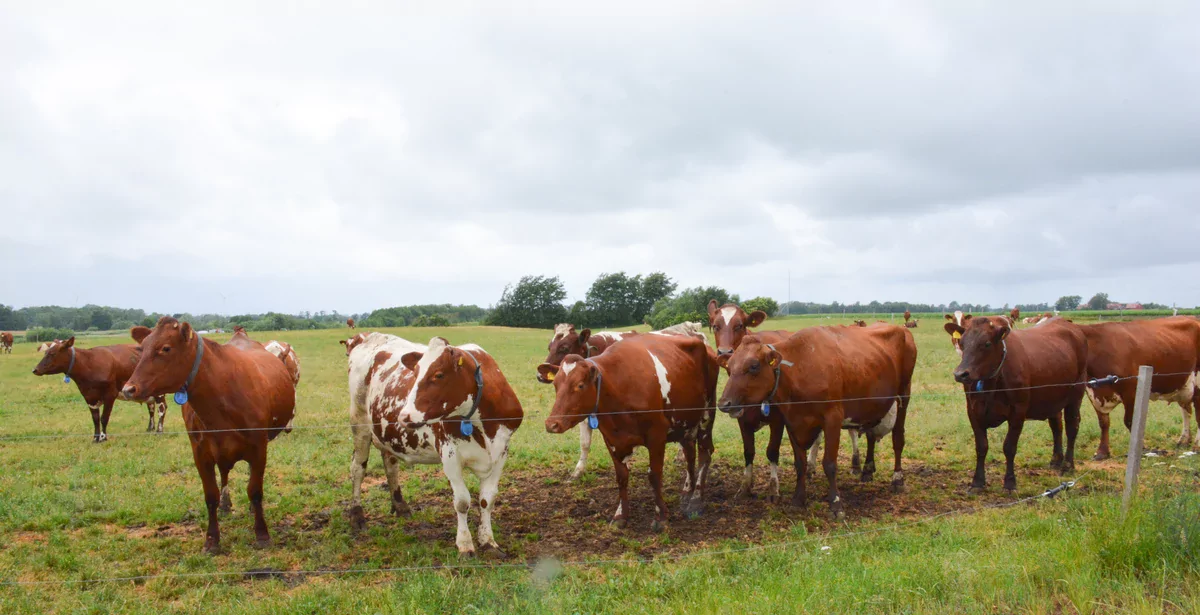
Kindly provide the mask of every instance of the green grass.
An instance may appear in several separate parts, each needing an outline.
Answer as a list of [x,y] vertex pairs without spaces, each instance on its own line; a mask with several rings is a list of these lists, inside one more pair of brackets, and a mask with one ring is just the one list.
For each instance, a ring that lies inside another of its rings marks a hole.
[[[570,565],[554,576],[520,567],[305,576],[294,571],[457,565],[449,488],[438,467],[426,466],[404,470],[405,492],[417,508],[411,520],[386,517],[387,493],[372,487],[364,493],[370,527],[354,537],[342,515],[349,493],[345,361],[337,330],[256,334],[293,343],[304,372],[298,392],[297,430],[271,444],[265,507],[276,545],[255,551],[245,492],[245,465],[233,471],[235,513],[222,519],[223,555],[202,556],[204,504],[185,435],[137,436],[145,426],[144,406],[120,404],[114,412],[108,444],[92,445],[90,416],[73,385],[31,375],[35,345],[18,343],[12,355],[0,356],[0,435],[74,434],[73,438],[0,441],[0,580],[64,582],[119,576],[247,571],[268,568],[292,573],[281,578],[179,577],[103,584],[0,587],[0,612],[501,612],[1025,612],[1200,612],[1197,563],[1200,559],[1200,457],[1175,457],[1180,412],[1157,402],[1151,406],[1146,447],[1171,451],[1168,457],[1145,460],[1139,506],[1123,521],[1117,509],[1123,462],[1089,462],[1099,437],[1094,415],[1086,405],[1077,454],[1081,486],[1056,499],[918,522],[933,513],[1013,501],[999,491],[1003,429],[992,431],[988,494],[974,498],[964,493],[973,463],[973,448],[961,390],[948,375],[958,360],[940,326],[916,328],[919,353],[905,459],[910,490],[897,496],[885,490],[892,451],[886,440],[880,455],[880,478],[868,486],[849,476],[847,452],[839,475],[849,520],[837,526],[826,517],[823,477],[812,482],[807,512],[756,501],[738,505],[715,498],[706,517],[690,522],[675,517],[664,535],[649,533],[649,513],[640,508],[630,530],[616,531],[604,523],[615,504],[610,463],[601,444],[595,444],[589,473],[577,485],[564,482],[578,452],[577,437],[547,435],[542,426],[554,392],[532,378],[544,355],[548,332],[482,327],[390,330],[418,342],[440,333],[453,343],[478,342],[495,356],[525,406],[527,420],[514,438],[495,520],[497,538],[518,564],[552,555],[559,560],[624,560],[584,566]],[[1018,458],[1019,498],[1033,495],[1062,481],[1048,469],[1050,437],[1043,423],[1025,429]],[[740,475],[741,448],[735,422],[720,416],[716,431],[716,493],[729,493]],[[796,317],[768,322],[786,329],[851,320]],[[635,500],[647,505],[644,452],[633,482]],[[785,496],[791,492],[790,450],[785,444],[782,482]],[[369,474],[372,486],[383,480],[380,458],[373,453]],[[759,435],[759,486],[765,484],[764,434]],[[1128,434],[1114,426],[1114,453],[1124,452]],[[172,404],[166,429],[182,430],[178,411]],[[123,340],[87,337],[80,346]],[[668,499],[678,497],[675,478],[667,482]],[[669,454],[670,477],[679,475]]]

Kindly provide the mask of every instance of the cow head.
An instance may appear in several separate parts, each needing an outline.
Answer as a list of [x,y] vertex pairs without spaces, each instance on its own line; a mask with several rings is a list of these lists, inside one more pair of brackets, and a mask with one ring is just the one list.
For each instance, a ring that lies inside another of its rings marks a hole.
[[729,378],[718,402],[718,409],[734,418],[740,417],[746,407],[759,405],[770,396],[776,382],[775,370],[780,366],[782,359],[781,355],[756,337],[751,337],[744,340],[732,354],[718,356],[718,363],[728,371]]
[[964,315],[961,311],[957,311],[952,314],[946,314],[945,318],[947,321],[944,326],[945,331],[951,336],[952,344],[958,354],[962,355],[961,339],[964,328],[972,317],[970,313]]
[[718,308],[716,299],[709,301],[708,308],[709,324],[713,331],[718,355],[724,355],[731,354],[740,344],[751,328],[759,326],[767,319],[767,313],[757,310],[748,314],[735,304],[729,303]]
[[[575,327],[569,324],[560,324],[555,327],[554,334],[548,346],[548,354],[544,363],[554,366],[559,366],[568,355],[588,356],[587,344],[591,334],[590,329],[585,329],[581,332],[576,332]],[[537,380],[543,383],[550,383],[554,377],[553,373],[544,372],[539,366]]]
[[443,337],[433,337],[426,352],[411,351],[401,357],[402,364],[413,372],[415,381],[404,402],[398,419],[407,429],[420,427],[433,420],[466,415],[471,408],[474,397],[480,394],[476,379],[476,369],[478,358],[459,348],[452,346]]
[[178,391],[184,386],[192,369],[201,339],[187,322],[181,323],[171,316],[163,316],[152,330],[145,327],[131,328],[131,336],[139,345],[140,356],[132,374],[121,390],[123,398],[131,400],[141,400]]
[[962,358],[954,373],[955,380],[961,383],[966,383],[993,378],[1001,366],[1007,352],[1004,341],[1011,331],[1011,325],[1006,317],[980,317],[970,321],[963,332],[961,340]]
[[49,344],[41,361],[33,368],[33,374],[39,376],[66,372],[70,364],[71,349],[76,339],[72,337],[64,341],[57,340]]
[[345,347],[345,352],[346,356],[349,356],[354,348],[364,342],[366,338],[366,334],[360,333],[348,339],[339,340],[339,343]]
[[540,375],[553,382],[555,389],[555,401],[550,413],[545,422],[547,433],[562,434],[582,422],[597,406],[598,386],[604,386],[599,378],[599,371],[595,364],[580,355],[568,355],[559,366],[548,363],[541,364],[538,369]]

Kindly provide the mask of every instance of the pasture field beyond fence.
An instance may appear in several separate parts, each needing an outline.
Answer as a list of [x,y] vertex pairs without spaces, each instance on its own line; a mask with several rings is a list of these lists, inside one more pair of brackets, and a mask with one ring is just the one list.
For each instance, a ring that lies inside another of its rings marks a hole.
[[[1098,441],[1097,419],[1086,401],[1076,454],[1078,486],[1056,496],[1017,504],[1067,480],[1049,468],[1051,439],[1046,423],[1030,423],[1023,432],[1017,462],[1018,494],[1002,492],[1004,427],[991,431],[987,493],[966,494],[975,456],[961,388],[949,375],[958,361],[937,315],[922,315],[905,453],[906,493],[890,493],[891,438],[879,446],[876,480],[866,484],[851,476],[847,441],[844,437],[838,476],[848,518],[839,524],[829,520],[822,473],[810,483],[808,510],[733,498],[742,475],[742,450],[735,420],[718,415],[715,433],[716,455],[705,515],[693,521],[674,515],[666,532],[654,533],[645,449],[635,454],[630,529],[616,530],[607,523],[616,505],[616,484],[605,447],[597,441],[585,476],[574,484],[565,481],[578,455],[578,434],[549,435],[542,424],[553,401],[553,387],[535,382],[535,368],[545,357],[549,331],[486,327],[414,328],[384,330],[422,343],[439,334],[456,343],[476,342],[493,354],[523,404],[527,419],[513,439],[493,523],[507,558],[460,560],[454,545],[455,525],[449,485],[436,465],[402,470],[403,489],[414,510],[411,519],[390,517],[381,459],[374,448],[363,493],[369,527],[356,537],[343,515],[350,493],[346,364],[339,329],[252,334],[257,339],[291,342],[303,363],[294,430],[270,444],[264,503],[274,546],[254,550],[244,463],[231,474],[235,510],[221,520],[223,554],[201,555],[206,507],[177,406],[170,404],[165,435],[146,435],[145,405],[118,403],[105,444],[92,444],[90,415],[76,388],[58,376],[34,377],[35,344],[19,343],[0,362],[0,613],[107,612],[259,613],[710,612],[1200,613],[1200,456],[1182,455],[1179,408],[1155,401],[1150,408],[1145,447],[1159,455],[1145,460],[1139,500],[1126,520],[1118,512],[1128,435],[1118,416],[1113,424],[1113,460],[1090,462]],[[767,321],[764,329],[847,323],[863,314],[842,319],[807,316]],[[668,449],[666,497],[676,511],[681,474],[673,447]],[[784,441],[780,481],[785,502],[793,490],[792,451]],[[761,492],[767,481],[765,431],[759,433],[755,481]],[[86,337],[80,347],[129,341],[125,337]],[[151,578],[95,583],[81,581],[138,576]]]

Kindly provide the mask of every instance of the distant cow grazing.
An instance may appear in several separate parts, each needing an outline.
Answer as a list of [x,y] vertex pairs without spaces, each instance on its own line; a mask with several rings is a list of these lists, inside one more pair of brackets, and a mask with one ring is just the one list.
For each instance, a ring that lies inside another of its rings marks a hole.
[[[195,464],[203,484],[208,521],[204,550],[212,554],[220,551],[220,533],[217,519],[218,507],[228,508],[228,472],[237,461],[246,461],[250,467],[247,491],[255,517],[256,546],[271,544],[263,510],[263,490],[268,442],[290,429],[295,407],[295,385],[284,364],[260,344],[240,333],[224,345],[199,337],[188,323],[164,315],[153,330],[136,327],[131,333],[142,349],[142,354],[132,375],[121,391],[126,399],[137,399],[177,392],[177,401],[183,401],[183,418],[188,430]],[[219,468],[221,481],[219,486],[215,474]]]
[[851,426],[867,434],[868,445],[861,478],[869,481],[875,471],[874,444],[883,436],[891,432],[895,457],[892,485],[895,490],[903,489],[902,457],[905,419],[910,398],[912,375],[918,354],[912,334],[901,327],[887,325],[867,327],[813,327],[802,330],[787,339],[771,345],[751,336],[732,354],[720,358],[730,375],[717,407],[735,418],[747,410],[767,404],[784,417],[795,454],[796,488],[791,502],[797,506],[806,507],[806,473],[804,451],[822,434],[826,444],[822,465],[829,484],[830,511],[836,518],[844,515],[836,481],[837,457],[841,431]]
[[1104,459],[1110,456],[1109,435],[1110,413],[1119,403],[1125,407],[1124,422],[1127,427],[1131,426],[1133,403],[1136,390],[1138,367],[1143,364],[1153,367],[1155,375],[1151,385],[1151,398],[1178,404],[1182,411],[1181,446],[1187,446],[1191,437],[1190,422],[1192,411],[1197,412],[1198,430],[1193,446],[1200,446],[1200,361],[1200,322],[1185,315],[1158,319],[1124,322],[1110,322],[1081,326],[1089,346],[1088,377],[1094,379],[1114,375],[1124,379],[1114,383],[1088,388],[1087,394],[1096,412],[1101,431],[1101,439],[1095,459]]
[[907,328],[914,329],[918,327],[918,321],[916,320],[909,320],[904,323],[904,327]]
[[0,350],[2,350],[4,354],[11,354],[14,341],[13,334],[10,332],[2,332],[0,335]]
[[346,323],[349,329],[353,330],[356,329],[355,319],[351,318],[347,318]]
[[971,314],[965,314],[960,311],[956,311],[952,314],[945,314],[944,318],[948,321],[944,326],[945,331],[950,335],[954,349],[961,357],[963,353],[961,342],[962,333],[972,316]]
[[854,322],[855,326],[863,327],[867,327],[867,323],[863,320],[855,320]]
[[500,550],[492,531],[491,517],[511,438],[523,420],[523,408],[494,359],[476,344],[452,346],[442,337],[434,337],[427,346],[382,333],[369,333],[358,343],[347,344],[349,355],[350,420],[354,446],[351,468],[352,494],[349,516],[353,529],[365,527],[365,516],[361,504],[361,484],[372,444],[383,454],[394,515],[409,515],[409,508],[402,495],[399,479],[399,464],[440,464],[451,486],[457,519],[456,547],[461,555],[474,555],[476,545],[468,526],[470,495],[464,475],[468,470],[478,476],[480,516],[478,539],[480,548]]
[[[971,320],[960,333],[963,351],[961,362],[954,372],[954,379],[963,384],[967,399],[967,411],[975,438],[976,466],[971,485],[972,492],[982,491],[986,486],[985,465],[988,448],[987,430],[1008,422],[1008,428],[1003,447],[1006,463],[1004,489],[1012,493],[1017,488],[1014,468],[1018,442],[1026,420],[1049,421],[1054,443],[1051,466],[1065,473],[1074,469],[1074,447],[1080,420],[1079,408],[1083,397],[1089,346],[1080,327],[1063,320],[1044,327],[1014,331],[1006,317],[979,317]],[[1062,428],[1065,420],[1067,443],[1064,457],[1062,442]]]
[[43,354],[53,345],[62,341],[63,340],[54,340],[41,343],[37,348],[36,352],[39,354]]
[[[668,521],[668,511],[663,495],[663,472],[666,443],[678,441],[683,449],[687,467],[680,501],[682,514],[690,516],[702,513],[713,451],[712,432],[715,411],[712,407],[718,374],[715,358],[705,342],[693,336],[644,335],[625,340],[592,359],[570,354],[559,367],[545,362],[538,371],[554,382],[556,399],[545,424],[548,432],[560,435],[586,419],[600,430],[612,458],[619,490],[619,501],[612,520],[619,527],[625,527],[631,514],[628,490],[628,481],[634,449],[640,446],[648,449],[650,460],[650,482],[654,493],[656,517],[652,527],[660,531]],[[699,449],[699,466],[696,462],[697,445]]]
[[[107,428],[112,409],[123,387],[133,372],[140,353],[136,345],[126,344],[103,346],[87,349],[74,347],[75,337],[62,341],[49,342],[42,359],[33,370],[33,374],[39,376],[62,374],[74,381],[90,410],[94,426],[93,442],[100,443],[108,441]],[[163,432],[166,407],[165,399],[161,394],[145,401],[149,416],[147,431]],[[157,409],[157,426],[155,418]]]

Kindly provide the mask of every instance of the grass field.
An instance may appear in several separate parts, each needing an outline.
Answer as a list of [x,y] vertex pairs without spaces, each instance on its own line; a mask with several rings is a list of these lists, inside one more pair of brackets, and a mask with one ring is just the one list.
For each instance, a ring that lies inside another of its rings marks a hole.
[[[223,555],[202,556],[204,501],[184,434],[144,435],[145,406],[118,404],[106,444],[91,444],[91,418],[75,387],[56,377],[34,378],[35,345],[20,343],[0,360],[0,581],[49,582],[44,585],[0,586],[0,613],[96,612],[313,613],[358,612],[932,612],[985,613],[1200,612],[1200,456],[1179,456],[1179,410],[1152,403],[1146,446],[1166,453],[1146,460],[1138,505],[1126,520],[1117,511],[1124,461],[1091,462],[1099,432],[1087,402],[1077,453],[1080,485],[1060,497],[1001,507],[1057,485],[1064,479],[1049,470],[1050,434],[1044,423],[1029,425],[1021,439],[1015,497],[1001,491],[1003,428],[992,432],[987,494],[966,495],[974,453],[961,390],[949,376],[958,360],[938,322],[915,329],[919,350],[905,455],[908,492],[893,496],[884,470],[868,485],[851,476],[845,450],[839,476],[848,519],[839,525],[828,519],[822,476],[814,479],[807,509],[732,500],[741,472],[741,447],[734,420],[719,416],[716,431],[717,458],[706,515],[694,521],[673,517],[667,532],[653,534],[644,450],[631,483],[636,511],[629,530],[609,528],[616,490],[604,446],[595,445],[588,475],[573,485],[564,481],[578,453],[577,435],[551,436],[542,428],[554,391],[532,377],[545,354],[547,331],[475,327],[387,330],[418,342],[440,334],[454,343],[477,342],[494,355],[523,403],[527,420],[514,437],[494,524],[509,560],[458,560],[450,488],[435,465],[406,469],[404,489],[415,511],[409,520],[389,516],[381,459],[373,452],[365,498],[369,527],[356,537],[345,520],[350,456],[342,330],[256,334],[256,339],[292,342],[303,363],[294,431],[271,443],[265,506],[275,545],[255,550],[242,464],[233,471],[234,513],[222,519]],[[794,328],[849,320],[799,317],[769,321],[766,328]],[[668,454],[667,501],[677,502],[680,473]],[[792,492],[791,450],[785,443],[781,470],[784,495]],[[82,580],[139,575],[171,575],[147,580],[78,584]],[[1114,453],[1123,457],[1128,434],[1114,421]],[[766,483],[764,432],[759,438],[758,486]],[[301,571],[373,570],[404,567],[401,571],[308,575]],[[122,337],[88,337],[80,346],[124,342]],[[172,404],[166,430],[182,430],[178,409]],[[879,456],[881,471],[892,461],[886,439]],[[427,569],[441,564],[470,566],[462,569]],[[62,438],[13,438],[60,433]],[[930,517],[979,506],[979,511]]]

